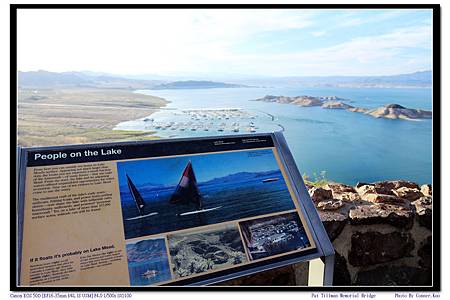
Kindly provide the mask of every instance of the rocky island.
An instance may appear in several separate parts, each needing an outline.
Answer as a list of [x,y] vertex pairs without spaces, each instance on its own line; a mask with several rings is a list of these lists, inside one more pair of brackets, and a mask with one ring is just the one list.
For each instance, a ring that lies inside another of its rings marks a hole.
[[410,120],[417,119],[432,118],[432,112],[424,110],[416,109],[412,109],[404,107],[398,104],[390,104],[383,107],[378,108],[368,111],[367,114],[377,118],[401,119]]
[[376,118],[399,119],[406,120],[427,119],[432,117],[432,112],[426,110],[407,108],[398,104],[388,104],[382,107],[371,109],[360,107],[355,107],[346,103],[347,99],[340,98],[336,96],[329,96],[317,97],[304,95],[292,97],[267,95],[265,97],[253,100],[255,101],[272,102],[287,104],[292,104],[303,107],[319,106],[324,109],[344,109],[353,112],[363,113]]

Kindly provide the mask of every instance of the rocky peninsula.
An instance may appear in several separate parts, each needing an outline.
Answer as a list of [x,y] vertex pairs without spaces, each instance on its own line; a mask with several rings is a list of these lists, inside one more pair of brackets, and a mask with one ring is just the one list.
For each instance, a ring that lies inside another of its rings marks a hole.
[[307,95],[291,97],[267,95],[265,97],[253,100],[255,101],[272,102],[286,104],[292,104],[303,107],[319,106],[324,109],[344,109],[353,112],[362,113],[377,118],[397,119],[408,120],[427,119],[432,118],[432,112],[426,110],[407,108],[398,104],[388,104],[382,107],[370,109],[359,107],[355,107],[346,103],[347,99],[340,98],[336,96],[325,96],[321,97],[307,96]]

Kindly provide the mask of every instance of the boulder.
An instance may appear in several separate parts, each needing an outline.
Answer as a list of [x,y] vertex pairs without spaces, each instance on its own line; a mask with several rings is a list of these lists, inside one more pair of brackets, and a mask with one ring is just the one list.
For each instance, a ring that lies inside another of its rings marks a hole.
[[417,219],[420,225],[426,227],[426,228],[431,230],[432,228],[432,197],[427,197],[425,196],[413,202],[412,203],[416,209],[416,213]]
[[348,185],[337,183],[329,183],[323,187],[326,189],[328,189],[332,191],[333,198],[336,199],[345,201],[350,202],[356,201],[361,199],[359,195],[353,187]]
[[320,202],[325,200],[329,200],[333,198],[331,189],[329,190],[319,187],[312,187],[309,191],[311,198],[314,202]]
[[408,229],[412,228],[414,219],[414,212],[412,207],[403,206],[387,204],[375,204],[373,205],[362,205],[350,210],[349,215],[350,224],[355,225],[359,225],[384,224],[388,224],[400,228]]
[[374,186],[375,185],[369,184],[360,184],[362,185],[357,185],[356,188],[357,193],[362,197],[368,194],[377,194],[377,192]]
[[372,183],[358,183],[356,186],[356,190],[362,197],[366,194],[379,194],[394,195],[393,191],[400,188],[405,187],[413,189],[419,189],[419,186],[415,183],[409,181],[399,180],[395,180],[393,181],[383,181]]
[[426,196],[432,197],[432,185],[430,184],[426,184],[422,185],[420,189],[423,195]]
[[372,185],[374,184],[363,182],[357,182],[356,186],[354,187],[359,188],[365,185]]
[[342,207],[345,204],[341,201],[343,200],[334,201],[336,200],[330,200],[326,201],[322,201],[317,204],[317,207],[322,210],[336,210]]
[[380,266],[374,269],[362,271],[358,272],[356,278],[354,285],[359,286],[422,286],[431,285],[431,271],[420,268],[401,265],[402,266],[389,265],[384,266]]
[[321,220],[324,226],[331,241],[333,241],[337,238],[344,228],[347,223],[348,217],[348,216],[338,212],[328,211],[320,211],[319,209],[318,213]]
[[338,194],[345,192],[349,192],[356,193],[356,191],[352,186],[344,184],[331,182],[329,183],[328,183],[323,187],[326,189],[328,189],[332,191],[334,196],[335,193]]
[[422,192],[418,189],[415,188],[401,187],[400,188],[393,190],[394,195],[395,195],[400,198],[405,199],[409,201],[413,201],[418,199],[423,196]]
[[410,256],[410,252],[414,249],[414,241],[410,233],[396,231],[385,234],[373,231],[369,231],[364,233],[356,232],[351,236],[351,248],[348,255],[349,263],[354,266],[369,266],[375,264],[383,263],[395,260],[406,256]]
[[419,186],[415,183],[410,181],[400,180],[393,180],[391,181],[382,181],[374,183],[374,186],[379,189],[386,190],[385,194],[389,194],[390,193],[386,191],[391,191],[395,189],[400,189],[398,188],[405,187],[415,189],[419,189]]
[[366,194],[361,197],[364,200],[374,203],[379,203],[394,204],[403,205],[405,204],[405,200],[396,196],[384,194],[375,194],[369,193],[371,194]]

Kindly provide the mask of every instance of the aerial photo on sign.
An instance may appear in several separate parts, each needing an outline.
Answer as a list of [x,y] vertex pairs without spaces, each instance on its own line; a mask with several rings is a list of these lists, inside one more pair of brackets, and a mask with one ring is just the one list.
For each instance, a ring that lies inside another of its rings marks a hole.
[[170,254],[174,273],[176,277],[183,277],[218,269],[230,267],[247,261],[239,231],[236,225],[232,224],[217,228],[189,233],[184,233],[168,235]]
[[203,154],[118,162],[117,164],[125,238],[127,239],[207,225],[296,209],[272,149],[250,150]]
[[240,222],[240,226],[248,253],[251,260],[259,259],[287,252],[294,251],[311,247],[309,239],[297,213],[291,213]]

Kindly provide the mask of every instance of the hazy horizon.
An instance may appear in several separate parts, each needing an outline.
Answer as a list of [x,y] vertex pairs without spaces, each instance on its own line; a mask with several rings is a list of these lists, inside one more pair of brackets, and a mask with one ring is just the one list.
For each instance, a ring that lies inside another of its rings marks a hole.
[[18,70],[18,72],[39,72],[62,73],[81,73],[92,76],[101,76],[132,77],[146,77],[150,79],[152,76],[157,77],[178,78],[183,77],[187,78],[192,77],[196,79],[203,77],[205,81],[209,78],[215,78],[219,77],[224,79],[229,78],[230,80],[247,78],[250,79],[278,78],[299,77],[319,77],[323,78],[332,77],[376,77],[391,76],[406,75],[433,71],[430,69],[419,70],[406,73],[383,74],[371,75],[348,75],[344,74],[338,75],[310,75],[312,76],[304,75],[288,75],[268,76],[264,76],[256,74],[238,74],[218,73],[214,72],[208,73],[172,73],[168,74],[162,73],[135,73],[131,74],[119,73],[111,73],[103,71],[94,70],[71,70],[55,71],[43,69],[34,69],[32,70]]

